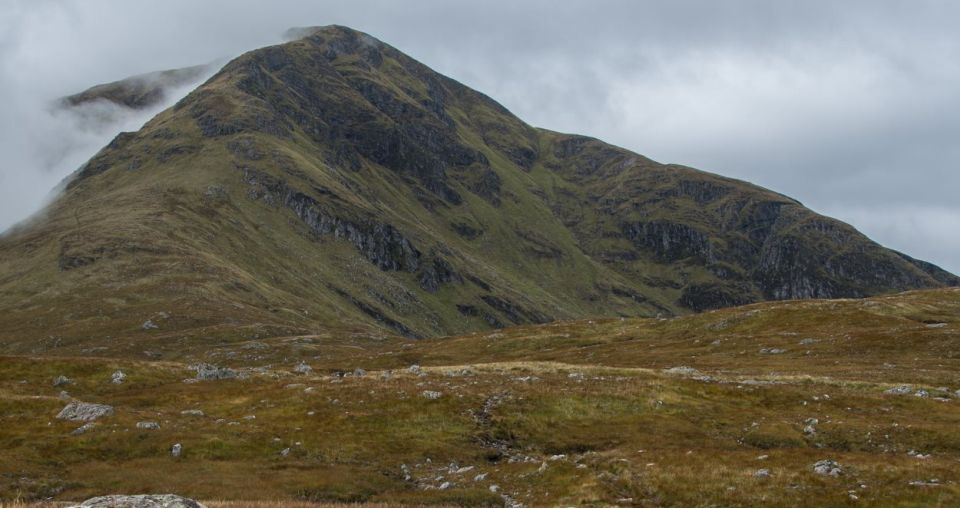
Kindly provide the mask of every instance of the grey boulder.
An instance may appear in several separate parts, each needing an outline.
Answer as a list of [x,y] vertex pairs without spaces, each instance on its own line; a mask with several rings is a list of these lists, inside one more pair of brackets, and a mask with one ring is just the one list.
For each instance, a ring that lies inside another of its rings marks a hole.
[[105,416],[110,416],[114,414],[114,409],[111,405],[87,403],[75,401],[68,404],[57,414],[56,418],[71,421],[81,421],[86,422],[93,421]]
[[171,494],[161,494],[159,495],[115,495],[95,497],[69,508],[206,508],[202,504],[194,500]]

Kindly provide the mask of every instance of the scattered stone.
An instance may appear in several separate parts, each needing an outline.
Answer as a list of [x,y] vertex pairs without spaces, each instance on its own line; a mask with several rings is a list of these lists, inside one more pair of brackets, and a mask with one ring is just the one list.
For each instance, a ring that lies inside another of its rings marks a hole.
[[367,371],[361,368],[356,368],[353,373],[355,377],[363,377],[367,375]]
[[420,374],[422,370],[419,364],[413,364],[407,368],[408,373],[418,375]]
[[182,453],[182,445],[179,443],[175,443],[177,444],[172,445],[170,452],[173,457],[180,457]]
[[54,387],[58,387],[68,385],[73,383],[73,381],[67,377],[63,375],[59,375],[54,379],[53,384]]
[[810,345],[814,344],[818,342],[818,340],[813,338],[804,338],[806,339],[802,339],[799,343],[801,345]]
[[753,473],[754,478],[761,478],[759,479],[769,478],[771,475],[771,471],[768,469],[760,469]]
[[202,410],[196,409],[190,409],[186,410],[182,410],[180,414],[184,416],[188,416],[201,417],[205,416],[205,414]]
[[93,429],[97,424],[94,422],[88,422],[70,433],[75,436],[81,435]]
[[925,487],[936,487],[942,485],[939,479],[934,478],[925,481],[921,480],[915,480],[908,483],[910,486]]
[[63,401],[69,401],[71,398],[68,392],[63,390],[59,393],[58,398]]
[[447,481],[448,482],[444,482],[437,488],[440,490],[446,490],[450,488],[451,487],[451,483]]
[[687,366],[678,366],[666,369],[665,368],[663,372],[674,375],[685,375],[690,376],[694,375],[698,375],[701,373],[697,369]]
[[76,401],[68,403],[58,414],[56,418],[71,421],[80,421],[89,422],[105,416],[110,416],[114,414],[114,408],[110,405],[87,403]]
[[436,391],[426,390],[421,393],[421,396],[429,400],[434,400],[438,399],[442,397],[442,392]]
[[308,375],[312,374],[313,370],[311,366],[306,363],[302,361],[294,367],[293,370],[294,373],[304,375]]
[[782,354],[787,352],[787,350],[782,348],[764,348],[760,350],[761,355],[762,354]]
[[913,393],[913,387],[909,385],[899,385],[899,386],[886,390],[884,393],[888,394],[899,395],[907,395]]
[[290,453],[291,449],[288,447],[289,448],[285,448],[279,452],[282,457],[287,457]]
[[929,392],[927,390],[923,389],[918,389],[914,395],[917,397],[926,398],[930,397],[929,396]]
[[157,422],[149,421],[141,421],[136,424],[136,429],[147,430],[159,430],[160,426]]
[[808,425],[804,427],[803,432],[804,434],[808,436],[812,436],[816,434],[816,428],[812,425]]
[[159,326],[155,324],[152,320],[146,320],[142,325],[142,329],[146,331],[152,330],[155,329],[159,329]]
[[489,488],[490,492],[495,493],[497,493],[500,489],[501,488],[497,485],[490,485]]
[[116,370],[112,375],[112,383],[117,384],[121,384],[125,381],[127,377],[125,373],[121,370]]
[[473,481],[477,482],[481,482],[485,480],[487,478],[488,474],[489,473],[479,473],[481,474],[477,474],[474,478]]
[[116,495],[96,497],[89,499],[78,505],[73,506],[68,508],[206,508],[202,504],[194,500],[171,494],[164,494],[162,495]]
[[943,328],[947,326],[947,323],[931,323],[926,325],[926,327],[932,329]]
[[237,372],[231,369],[224,367],[220,367],[205,363],[199,363],[191,367],[196,371],[196,380],[215,380],[232,379],[237,377]]
[[842,467],[835,461],[826,459],[816,462],[813,467],[813,471],[817,474],[831,476],[835,477],[841,475],[843,471]]

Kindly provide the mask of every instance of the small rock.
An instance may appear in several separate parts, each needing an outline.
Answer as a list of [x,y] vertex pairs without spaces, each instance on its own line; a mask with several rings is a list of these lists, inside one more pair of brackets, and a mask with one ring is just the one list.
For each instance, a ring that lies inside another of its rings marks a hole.
[[205,414],[202,410],[196,409],[190,409],[186,410],[182,410],[180,414],[184,416],[188,416],[201,417],[205,416]]
[[482,474],[478,474],[474,477],[473,481],[477,482],[481,482],[485,480],[487,478],[488,474],[489,473],[480,473]]
[[501,488],[497,485],[490,485],[489,488],[490,492],[495,493],[497,493],[500,489]]
[[179,443],[175,443],[177,444],[172,445],[170,452],[173,457],[180,457],[182,453],[182,445]]
[[416,364],[413,364],[407,368],[408,373],[415,374],[420,374],[422,369],[421,369],[420,365]]
[[151,320],[146,320],[142,325],[142,329],[146,331],[157,329],[160,327]]
[[287,457],[290,453],[291,449],[288,447],[289,448],[285,448],[279,452],[282,457]]
[[201,363],[191,366],[196,371],[196,379],[201,380],[215,380],[232,379],[237,377],[236,371],[225,367],[220,367],[205,363]]
[[914,395],[917,397],[926,398],[930,397],[929,396],[929,392],[927,390],[923,389],[918,389]]
[[843,471],[842,467],[835,461],[826,459],[816,462],[813,467],[813,470],[816,474],[833,476],[835,477],[841,475]]
[[913,393],[913,388],[909,385],[900,385],[893,388],[887,389],[884,393],[888,394],[899,395],[905,395]]
[[816,428],[812,425],[808,425],[804,427],[803,432],[804,434],[808,436],[812,436],[816,434]]
[[679,366],[666,369],[662,371],[668,374],[679,375],[698,375],[701,373],[697,369],[687,366]]
[[450,488],[451,487],[451,483],[449,482],[443,482],[439,487],[438,486],[439,490],[446,490]]
[[931,323],[926,325],[926,327],[932,329],[943,328],[947,326],[947,323]]
[[293,368],[293,372],[298,374],[305,375],[310,375],[313,371],[312,367],[304,362],[302,361]]
[[73,383],[73,381],[67,377],[63,375],[59,375],[54,379],[53,384],[54,387],[58,387],[67,385]]
[[818,342],[816,339],[812,338],[804,338],[806,339],[802,339],[799,343],[801,345],[810,345],[814,344]]
[[354,371],[354,376],[357,377],[363,377],[367,375],[367,371],[361,368],[356,368]]
[[761,355],[762,354],[782,354],[787,352],[787,350],[782,348],[764,348],[760,350]]
[[421,396],[429,400],[434,400],[438,399],[442,397],[442,392],[436,391],[426,390],[421,393]]
[[114,414],[114,408],[110,405],[87,403],[75,401],[68,404],[58,413],[57,418],[72,421],[83,421],[85,422],[92,421],[105,416],[109,416]]
[[89,499],[78,505],[68,508],[206,508],[202,504],[194,500],[170,494],[165,494],[161,495],[116,495],[96,497]]
[[69,401],[71,398],[68,392],[63,390],[59,393],[58,398],[63,401]]
[[768,469],[760,469],[753,473],[754,478],[769,478],[771,475],[771,471]]
[[112,383],[117,384],[121,384],[125,381],[127,377],[125,373],[121,370],[116,370],[112,375]]
[[160,426],[157,422],[149,421],[141,421],[136,424],[136,429],[147,430],[159,430]]
[[71,434],[76,436],[81,435],[93,429],[97,424],[94,422],[88,422],[71,432]]

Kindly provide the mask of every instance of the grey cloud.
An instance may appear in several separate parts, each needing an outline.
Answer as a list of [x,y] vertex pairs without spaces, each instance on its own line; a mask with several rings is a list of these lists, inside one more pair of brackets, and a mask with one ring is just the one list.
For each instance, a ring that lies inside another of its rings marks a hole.
[[[100,139],[71,124],[43,118],[44,101],[124,76],[206,62],[277,42],[288,27],[337,23],[364,30],[446,74],[487,93],[536,126],[596,136],[665,162],[676,162],[752,181],[797,198],[816,210],[845,219],[882,243],[960,273],[960,247],[952,239],[960,229],[960,167],[960,95],[960,36],[954,26],[960,15],[960,4],[940,1],[814,1],[798,2],[683,0],[566,2],[493,0],[480,3],[442,1],[282,2],[169,0],[165,2],[57,1],[15,1],[0,8],[0,102],[12,115],[0,120],[0,148],[8,154],[0,165],[0,228],[39,206],[33,188],[47,189],[94,152]],[[64,150],[63,162],[52,166],[39,156]],[[64,138],[62,146],[47,138]]]

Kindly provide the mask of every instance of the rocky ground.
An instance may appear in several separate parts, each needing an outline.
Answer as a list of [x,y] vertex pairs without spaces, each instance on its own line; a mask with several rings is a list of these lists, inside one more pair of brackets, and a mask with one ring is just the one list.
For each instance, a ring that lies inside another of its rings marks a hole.
[[767,304],[669,320],[616,320],[561,323],[430,341],[391,340],[353,346],[306,337],[240,343],[206,352],[202,361],[165,362],[118,358],[4,357],[1,361],[0,493],[4,498],[70,500],[117,492],[173,492],[199,499],[529,506],[560,505],[723,506],[951,505],[960,501],[960,380],[957,376],[958,292],[949,290],[867,300]]

